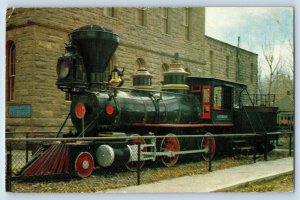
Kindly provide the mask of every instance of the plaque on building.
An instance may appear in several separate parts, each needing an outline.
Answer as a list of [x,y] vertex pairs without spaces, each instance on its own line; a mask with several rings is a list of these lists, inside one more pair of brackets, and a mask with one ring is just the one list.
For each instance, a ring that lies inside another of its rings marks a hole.
[[10,104],[8,107],[8,117],[13,118],[30,118],[31,116],[31,105],[29,104]]

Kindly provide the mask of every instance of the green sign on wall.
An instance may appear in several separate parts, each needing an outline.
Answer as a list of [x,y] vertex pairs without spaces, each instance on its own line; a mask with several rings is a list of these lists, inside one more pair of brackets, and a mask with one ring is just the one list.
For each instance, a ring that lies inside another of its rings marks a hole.
[[30,118],[31,116],[31,105],[29,104],[10,104],[8,107],[8,117],[13,118]]

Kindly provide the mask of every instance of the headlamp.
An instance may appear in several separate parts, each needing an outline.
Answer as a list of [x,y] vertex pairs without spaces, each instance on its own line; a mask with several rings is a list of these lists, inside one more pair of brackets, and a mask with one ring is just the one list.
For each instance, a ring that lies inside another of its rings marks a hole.
[[69,74],[70,70],[70,65],[71,63],[67,60],[62,60],[59,64],[58,62],[57,71],[58,79],[62,79],[66,78]]

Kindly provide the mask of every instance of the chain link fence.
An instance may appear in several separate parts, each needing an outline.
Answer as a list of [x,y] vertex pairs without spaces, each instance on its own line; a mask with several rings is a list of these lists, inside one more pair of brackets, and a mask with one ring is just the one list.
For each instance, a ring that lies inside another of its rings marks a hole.
[[[6,192],[50,192],[69,193],[96,192],[152,182],[182,176],[208,173],[212,171],[265,160],[269,160],[292,156],[294,147],[293,132],[275,132],[266,134],[232,134],[210,135],[188,135],[151,136],[119,137],[91,138],[45,138],[44,133],[18,133],[12,137],[7,137],[6,142]],[[109,147],[109,143],[120,143],[119,149]],[[273,151],[268,152],[271,148],[268,144],[271,139],[275,147]],[[227,147],[225,141],[234,141]],[[263,151],[259,150],[258,145],[265,147]],[[123,148],[124,141],[129,144]],[[112,156],[107,157],[107,155],[113,155],[115,159],[111,160]],[[100,162],[99,155],[102,155]],[[186,144],[195,144],[190,146]]]

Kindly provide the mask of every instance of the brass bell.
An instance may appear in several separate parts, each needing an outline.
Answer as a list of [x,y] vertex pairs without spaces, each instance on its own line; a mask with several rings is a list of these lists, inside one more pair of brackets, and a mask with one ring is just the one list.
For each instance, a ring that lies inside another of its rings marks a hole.
[[121,71],[115,66],[113,70],[111,72],[110,78],[109,85],[116,87],[119,87],[123,84],[124,80],[122,78],[124,70],[124,67],[122,71]]

